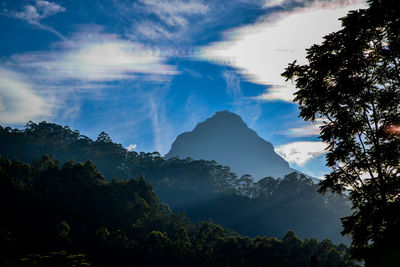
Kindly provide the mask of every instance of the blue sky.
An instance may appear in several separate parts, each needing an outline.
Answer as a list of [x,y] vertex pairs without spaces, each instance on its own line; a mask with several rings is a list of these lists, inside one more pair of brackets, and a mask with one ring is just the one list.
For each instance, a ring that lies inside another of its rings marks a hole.
[[305,48],[322,41],[323,36],[341,28],[338,18],[343,17],[349,10],[367,7],[364,0],[233,0],[229,1],[173,0],[131,0],[77,1],[12,0],[0,2],[0,125],[22,128],[29,119],[38,122],[43,120],[69,126],[94,139],[102,131],[107,132],[114,141],[137,151],[158,151],[165,155],[178,134],[192,130],[195,125],[221,110],[229,110],[240,115],[251,128],[275,146],[276,151],[289,161],[291,166],[313,176],[320,177],[329,171],[324,165],[324,144],[318,141],[318,121],[313,126],[299,119],[297,105],[291,101],[295,88],[280,76],[287,64],[295,60],[305,64]]

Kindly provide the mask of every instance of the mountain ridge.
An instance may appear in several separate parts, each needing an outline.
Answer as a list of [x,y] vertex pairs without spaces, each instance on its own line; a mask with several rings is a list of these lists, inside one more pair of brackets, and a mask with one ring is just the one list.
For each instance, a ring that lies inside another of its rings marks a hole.
[[297,170],[290,168],[289,163],[276,153],[272,144],[261,137],[253,130],[249,128],[239,115],[225,110],[217,112],[211,117],[200,123],[191,131],[180,134],[173,143],[169,152],[164,157],[168,159],[173,157],[211,160],[215,160],[220,164],[229,166],[239,177],[248,174],[252,175],[255,180],[259,180],[265,177],[281,178],[293,172],[298,172]]

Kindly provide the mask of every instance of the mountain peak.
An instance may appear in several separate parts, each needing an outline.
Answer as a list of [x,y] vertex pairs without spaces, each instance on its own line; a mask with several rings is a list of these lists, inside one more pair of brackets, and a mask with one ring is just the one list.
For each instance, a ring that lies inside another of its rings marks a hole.
[[213,116],[208,119],[213,120],[226,120],[235,121],[235,122],[240,124],[244,124],[247,126],[240,116],[236,114],[226,110],[222,111],[220,111],[216,112]]
[[198,124],[193,131],[201,131],[204,129],[208,130],[207,131],[212,129],[217,130],[223,132],[236,129],[235,130],[249,128],[239,115],[236,114],[229,111],[218,111],[220,112],[216,112],[213,116]]
[[241,119],[242,118],[238,115],[227,110],[222,110],[224,111],[218,111],[210,118],[237,118]]
[[273,145],[263,139],[254,131],[249,128],[239,115],[228,111],[219,111],[205,121],[198,124],[193,131],[183,133],[177,137],[170,150],[165,156],[167,158],[175,157],[184,158],[189,157],[194,159],[215,160],[220,164],[229,166],[239,177],[245,174],[250,174],[257,180],[269,176],[278,178],[294,171],[284,159],[274,152]]

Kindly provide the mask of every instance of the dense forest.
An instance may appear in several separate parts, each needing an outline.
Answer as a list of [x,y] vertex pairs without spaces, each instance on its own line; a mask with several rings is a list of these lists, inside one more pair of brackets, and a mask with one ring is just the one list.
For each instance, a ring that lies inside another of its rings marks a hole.
[[311,260],[319,262],[320,266],[355,266],[354,262],[349,260],[346,246],[342,244],[338,246],[327,240],[319,242],[315,239],[300,239],[292,231],[288,231],[281,241],[275,238],[257,237],[252,239],[237,234],[211,222],[193,223],[182,213],[173,213],[167,205],[159,202],[151,184],[142,178],[121,180],[117,178],[107,181],[92,162],[78,163],[71,160],[61,165],[46,155],[32,165],[0,156],[0,202],[3,217],[0,223],[0,239],[1,247],[0,264],[5,266],[160,266],[308,266]]
[[62,164],[72,159],[78,162],[92,161],[104,175],[106,180],[110,181],[115,177],[124,179],[141,176],[153,184],[155,191],[162,201],[168,204],[175,211],[184,211],[192,221],[212,220],[222,226],[252,237],[259,235],[272,236],[282,238],[290,228],[303,238],[330,239],[334,242],[348,243],[348,240],[340,235],[341,228],[340,219],[350,213],[347,197],[330,194],[321,195],[317,191],[319,187],[303,175],[293,173],[281,179],[267,177],[253,183],[252,176],[245,175],[239,178],[228,167],[219,165],[214,161],[210,161],[173,158],[165,161],[158,153],[129,152],[119,144],[114,143],[106,133],[101,133],[96,141],[66,127],[44,122],[37,124],[29,122],[23,130],[7,128],[0,128],[0,152],[9,158],[17,158],[30,164],[47,153]]

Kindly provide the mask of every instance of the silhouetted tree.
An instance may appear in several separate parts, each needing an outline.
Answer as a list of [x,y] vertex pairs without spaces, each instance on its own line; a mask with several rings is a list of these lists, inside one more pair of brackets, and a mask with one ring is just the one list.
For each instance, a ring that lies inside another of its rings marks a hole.
[[[362,257],[363,253],[371,248],[375,251],[392,247],[399,247],[400,229],[400,81],[400,1],[369,0],[370,8],[351,12],[342,20],[343,29],[324,37],[324,42],[320,45],[314,45],[307,50],[308,65],[291,64],[282,75],[289,80],[294,80],[297,90],[294,101],[298,103],[301,111],[300,116],[307,121],[322,120],[320,139],[328,144],[327,164],[333,171],[321,182],[321,193],[330,190],[340,193],[349,189],[354,211],[353,214],[342,219],[344,229],[343,234],[352,234],[352,247],[359,252],[358,257]],[[337,257],[336,252],[332,251],[331,258]]]

